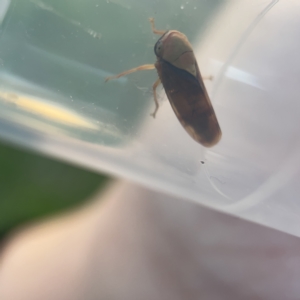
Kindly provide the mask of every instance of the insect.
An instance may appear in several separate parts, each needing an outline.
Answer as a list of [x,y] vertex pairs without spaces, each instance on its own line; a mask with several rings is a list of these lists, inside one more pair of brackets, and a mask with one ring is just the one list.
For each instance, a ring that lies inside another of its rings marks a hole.
[[147,64],[123,72],[117,75],[106,78],[105,82],[109,80],[118,78],[140,70],[147,70],[156,69],[158,73],[159,77],[153,85],[153,91],[155,106],[155,110],[151,115],[155,118],[159,105],[157,98],[156,89],[161,82],[172,107],[179,121],[190,136],[196,141],[206,147],[211,147],[218,143],[222,135],[220,127],[216,116],[204,84],[198,66],[192,47],[186,36],[181,32],[174,30],[165,31],[156,29],[153,18],[149,19],[152,28],[152,32],[161,36],[154,46],[154,50],[157,60],[155,64]]

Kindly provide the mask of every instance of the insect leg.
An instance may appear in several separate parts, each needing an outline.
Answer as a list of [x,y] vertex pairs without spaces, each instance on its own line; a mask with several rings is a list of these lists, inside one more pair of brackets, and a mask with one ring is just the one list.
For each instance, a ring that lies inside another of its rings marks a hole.
[[163,30],[158,30],[155,28],[154,19],[155,18],[149,18],[149,20],[151,24],[152,32],[155,34],[162,35],[167,31]]
[[106,78],[105,81],[106,82],[110,80],[119,78],[126,75],[133,73],[137,71],[144,70],[150,70],[155,69],[155,65],[153,64],[148,64],[144,65],[128,70],[116,75],[112,76]]
[[153,93],[155,104],[155,108],[154,112],[149,115],[153,116],[154,119],[159,108],[159,104],[157,98],[156,89],[157,87],[161,82],[160,78],[158,78],[153,85]]

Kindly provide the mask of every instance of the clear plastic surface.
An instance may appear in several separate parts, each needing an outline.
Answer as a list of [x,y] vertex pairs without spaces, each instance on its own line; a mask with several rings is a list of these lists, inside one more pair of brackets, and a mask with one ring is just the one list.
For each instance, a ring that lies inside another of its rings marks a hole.
[[[300,6],[298,1],[261,1],[255,0],[209,1],[201,0],[197,1],[77,0],[1,0],[0,75],[0,135],[3,139],[97,170],[136,181],[148,187],[184,198],[271,227],[300,236],[299,176],[300,172],[300,100],[300,61],[298,57],[300,45]],[[155,17],[157,29],[176,29],[186,34],[192,43],[202,75],[213,75],[213,81],[205,82],[223,132],[222,140],[215,147],[208,149],[193,141],[181,126],[172,110],[163,90],[159,90],[160,108],[155,119],[150,117],[154,105],[151,87],[157,77],[156,71],[143,71],[104,84],[105,77],[144,64],[156,62],[153,47],[158,37],[151,33],[148,17]]]

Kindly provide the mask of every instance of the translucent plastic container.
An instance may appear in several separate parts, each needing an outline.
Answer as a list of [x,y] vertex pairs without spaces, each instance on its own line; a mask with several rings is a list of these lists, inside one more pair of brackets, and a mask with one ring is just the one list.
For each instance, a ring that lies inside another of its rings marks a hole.
[[[300,236],[300,138],[300,62],[298,58],[300,47],[300,6],[298,1],[260,1],[256,0],[214,1],[200,1],[74,0],[0,0],[1,25],[0,54],[0,137],[10,141],[89,168],[138,182],[150,188],[182,197],[188,200],[293,234]],[[143,64],[156,62],[153,47],[158,37],[151,32],[148,17],[155,17],[157,29],[175,29],[185,33],[192,43],[202,74],[214,76],[213,82],[206,82],[223,134],[220,144],[208,149],[193,141],[181,126],[173,112],[163,90],[159,90],[160,107],[156,119],[149,117],[154,105],[151,87],[157,76],[156,71],[144,71],[104,84],[105,77]]]

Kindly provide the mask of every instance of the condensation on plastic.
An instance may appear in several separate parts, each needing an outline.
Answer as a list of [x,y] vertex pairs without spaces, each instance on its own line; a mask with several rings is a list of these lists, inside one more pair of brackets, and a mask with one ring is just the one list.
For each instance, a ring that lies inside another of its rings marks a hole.
[[[33,149],[89,168],[136,181],[150,188],[175,195],[277,229],[300,236],[300,205],[299,200],[300,146],[300,61],[298,57],[300,46],[300,4],[296,1],[213,1],[175,1],[155,2],[106,0],[72,1],[17,0],[11,2],[1,0],[3,21],[1,26],[0,61],[0,134],[2,138]],[[156,120],[148,116],[154,109],[151,87],[157,76],[155,71],[146,71],[103,84],[105,77],[139,65],[154,62],[153,46],[157,38],[151,32],[147,17],[155,16],[158,29],[178,29],[187,34],[193,45],[202,74],[215,76],[212,82],[206,82],[223,134],[221,142],[211,149],[204,148],[191,139],[178,122],[162,90],[159,92],[161,103]]]

